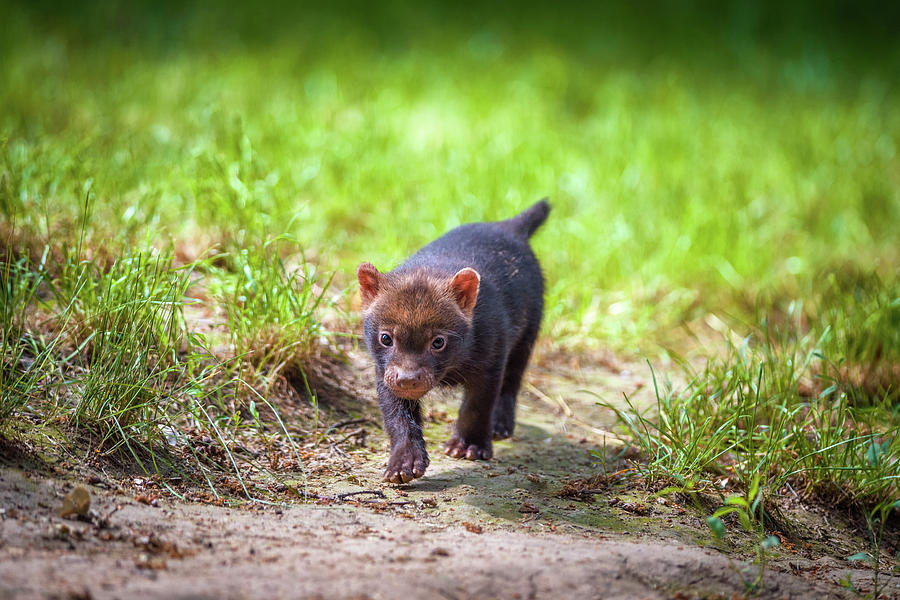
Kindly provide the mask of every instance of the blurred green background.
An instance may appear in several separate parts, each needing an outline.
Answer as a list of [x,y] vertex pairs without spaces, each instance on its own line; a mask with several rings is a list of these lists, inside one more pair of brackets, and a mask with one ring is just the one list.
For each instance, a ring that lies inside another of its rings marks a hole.
[[389,269],[422,244],[459,223],[510,216],[548,195],[554,212],[534,241],[548,280],[546,330],[557,343],[632,349],[665,337],[674,326],[712,312],[748,317],[761,302],[773,307],[835,291],[844,299],[862,277],[896,290],[900,220],[900,55],[898,5],[876,2],[686,2],[670,1],[612,3],[360,3],[4,2],[0,8],[0,189],[5,244],[71,246],[78,242],[84,199],[90,198],[87,245],[114,255],[146,243],[173,248],[186,261],[211,249],[255,248],[282,232],[297,237],[310,259],[337,273],[337,287],[353,286],[355,265],[364,260]]

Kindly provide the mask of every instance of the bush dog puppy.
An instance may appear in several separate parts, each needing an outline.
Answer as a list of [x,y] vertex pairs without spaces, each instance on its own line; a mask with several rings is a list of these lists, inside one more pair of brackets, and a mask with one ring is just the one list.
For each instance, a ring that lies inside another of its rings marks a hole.
[[530,247],[529,238],[546,219],[551,208],[545,198],[509,221],[461,225],[421,249],[393,271],[381,273],[371,263],[363,263],[356,270],[362,298],[365,341],[375,364],[378,399],[391,447],[384,480],[402,484],[423,476],[429,463],[422,431],[421,398],[435,386],[462,385],[464,396],[452,436],[443,449],[451,457],[486,460],[492,458],[492,439],[508,438],[513,432],[517,393],[539,329],[542,316],[544,283],[540,267]]

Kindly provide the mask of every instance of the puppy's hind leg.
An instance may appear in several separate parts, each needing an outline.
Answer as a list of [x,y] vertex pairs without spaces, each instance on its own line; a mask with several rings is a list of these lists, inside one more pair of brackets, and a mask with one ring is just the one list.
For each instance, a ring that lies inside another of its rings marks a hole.
[[517,396],[525,370],[527,366],[538,331],[538,327],[532,327],[522,338],[517,346],[510,352],[505,369],[503,382],[498,400],[495,404],[492,415],[492,430],[494,439],[502,439],[510,437],[514,432]]

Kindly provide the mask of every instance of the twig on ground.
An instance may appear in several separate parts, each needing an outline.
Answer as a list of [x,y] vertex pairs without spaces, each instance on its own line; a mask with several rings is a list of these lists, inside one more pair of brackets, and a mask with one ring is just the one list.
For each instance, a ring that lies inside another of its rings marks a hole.
[[785,482],[785,485],[794,497],[795,499],[800,500],[800,498],[796,491],[793,489],[789,482]]
[[326,435],[331,432],[346,426],[351,425],[366,423],[372,423],[371,419],[364,417],[363,418],[351,419],[344,420],[334,424],[328,427],[325,433]]
[[[375,424],[371,419],[363,417],[365,418],[348,419],[341,421],[330,426],[321,434],[317,437],[315,442],[310,447],[317,447],[333,432],[343,427],[364,423]],[[349,437],[362,430],[362,428],[360,428],[355,432],[348,434],[337,444],[341,443]]]
[[[415,505],[415,502],[407,500],[401,501],[385,501],[385,496],[383,491],[377,490],[362,490],[351,492],[347,492],[334,495],[323,495],[312,492],[306,492],[293,488],[289,488],[298,496],[305,499],[319,500],[329,502],[353,502],[370,505],[393,506],[402,506]],[[361,495],[371,495],[375,498],[363,499],[357,499],[353,497]]]
[[331,444],[332,447],[338,446],[346,441],[351,438],[361,434],[365,433],[365,428],[359,428],[348,433],[339,440]]
[[363,495],[373,495],[384,499],[384,493],[379,490],[361,490],[359,491],[342,493],[335,496],[337,498],[344,499],[352,496]]

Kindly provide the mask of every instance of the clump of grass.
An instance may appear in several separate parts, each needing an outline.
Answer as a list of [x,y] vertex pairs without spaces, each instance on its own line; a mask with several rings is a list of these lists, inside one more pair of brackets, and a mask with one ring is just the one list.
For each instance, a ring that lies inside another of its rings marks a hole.
[[43,280],[40,272],[32,268],[27,258],[15,258],[8,249],[7,253],[0,265],[0,358],[0,418],[0,424],[31,400],[37,400],[45,389],[40,383],[47,364],[51,356],[50,347],[28,325],[28,311]]
[[[231,366],[237,359],[223,362],[208,349],[204,336],[191,330],[183,314],[198,267],[210,272],[214,271],[206,260],[178,266],[171,251],[147,250],[124,255],[108,264],[99,259],[82,257],[79,247],[61,254],[66,258],[50,272],[44,263],[33,265],[27,255],[2,262],[2,344],[4,360],[0,374],[0,426],[26,409],[37,427],[66,423],[89,432],[93,447],[107,455],[123,450],[144,473],[160,475],[161,484],[178,494],[168,481],[204,478],[215,498],[220,499],[219,481],[229,472],[238,482],[227,491],[265,502],[266,491],[247,478],[248,465],[263,477],[280,477],[271,470],[257,464],[252,456],[234,452],[260,435],[273,455],[270,464],[302,469],[302,459],[275,405],[261,397],[256,400],[267,409],[265,419],[252,400],[246,414],[227,399],[243,381]],[[311,311],[304,322],[287,323],[298,328],[319,322]],[[256,279],[257,289],[270,297],[275,293],[264,288],[273,281]],[[311,337],[303,348],[308,353],[316,341]],[[200,437],[207,437],[211,442],[198,444]],[[294,461],[277,457],[294,454]],[[292,333],[300,340],[303,334],[298,330]],[[56,254],[48,248],[43,256]]]
[[[643,460],[634,465],[651,483],[662,480],[664,487],[658,494],[675,492],[723,494],[724,505],[706,518],[715,537],[722,541],[727,528],[721,517],[735,512],[742,529],[754,535],[758,567],[755,576],[739,573],[749,591],[759,591],[768,553],[780,540],[771,535],[773,523],[783,532],[788,523],[773,520],[772,509],[778,513],[774,500],[783,495],[800,496],[833,506],[841,505],[855,509],[864,516],[871,535],[873,554],[859,553],[849,559],[865,557],[874,563],[876,588],[886,521],[900,503],[900,419],[896,403],[896,386],[872,387],[848,375],[847,357],[860,357],[892,337],[870,326],[891,319],[892,303],[877,303],[892,291],[875,287],[869,301],[880,310],[862,311],[842,296],[825,296],[819,312],[826,318],[811,329],[805,326],[808,314],[798,302],[774,319],[763,318],[760,326],[738,344],[730,342],[727,354],[712,359],[697,373],[684,361],[687,382],[682,389],[658,385],[655,373],[656,415],[642,414],[629,402],[624,410],[607,403],[641,449]],[[833,323],[853,332],[869,331],[865,339],[851,345],[846,334],[834,334]],[[829,359],[825,352],[841,351],[838,361]]]
[[59,273],[49,285],[55,303],[61,310],[57,318],[60,334],[69,338],[74,347],[67,361],[79,374],[74,395],[74,417],[98,426],[104,438],[111,437],[123,441],[135,436],[152,444],[158,437],[158,427],[171,399],[170,379],[182,370],[179,354],[190,351],[183,312],[183,305],[194,265],[174,267],[172,254],[148,251],[124,255],[105,268],[96,262],[82,259],[74,252],[69,253]]
[[677,481],[684,489],[709,491],[726,487],[749,488],[753,477],[760,473],[762,488],[774,493],[787,486],[813,497],[850,505],[871,507],[897,498],[900,461],[900,415],[892,411],[889,395],[866,396],[860,387],[848,384],[842,373],[821,351],[830,341],[830,328],[819,337],[803,332],[800,324],[801,310],[798,303],[782,325],[767,323],[737,346],[730,344],[727,355],[709,360],[702,372],[687,371],[688,381],[683,389],[657,388],[656,415],[641,414],[630,403],[625,411],[610,405],[640,447],[645,461],[637,465],[646,477]]
[[[256,247],[234,251],[229,258],[230,271],[219,270],[212,289],[226,315],[232,349],[239,369],[238,379],[251,384],[258,382],[263,383],[267,395],[271,382],[287,370],[296,369],[302,373],[302,364],[329,334],[323,326],[319,314],[324,304],[332,304],[326,295],[334,274],[324,274],[304,258],[297,241],[285,236],[278,236]],[[299,257],[299,263],[290,267],[284,256]]]
[[[284,237],[216,257],[217,267],[212,257],[180,262],[171,246],[160,248],[147,241],[140,251],[121,240],[97,242],[98,194],[90,178],[78,187],[84,199],[79,212],[62,216],[65,222],[80,222],[63,243],[45,246],[39,264],[32,260],[39,238],[35,228],[57,233],[61,230],[54,216],[37,223],[29,206],[18,204],[32,189],[24,179],[11,178],[0,168],[2,210],[10,219],[6,257],[2,264],[2,371],[0,375],[0,424],[25,411],[38,427],[66,423],[88,433],[92,447],[107,454],[125,451],[145,473],[158,473],[167,487],[170,475],[206,478],[214,497],[223,473],[231,473],[240,483],[228,491],[260,500],[259,488],[247,479],[247,465],[266,478],[275,474],[256,465],[252,455],[235,453],[257,435],[264,438],[272,456],[270,463],[302,466],[302,460],[275,404],[257,394],[256,384],[268,385],[285,367],[309,356],[325,334],[318,313],[331,280],[302,258],[295,268],[288,267],[285,259],[298,245]],[[183,314],[194,284],[199,286],[204,272],[210,289],[228,290],[216,298],[223,303],[233,351],[226,356],[212,352],[205,336],[194,330]],[[250,403],[234,401],[242,389],[250,391]],[[3,158],[25,169],[15,151]],[[277,458],[292,452],[296,460]]]

